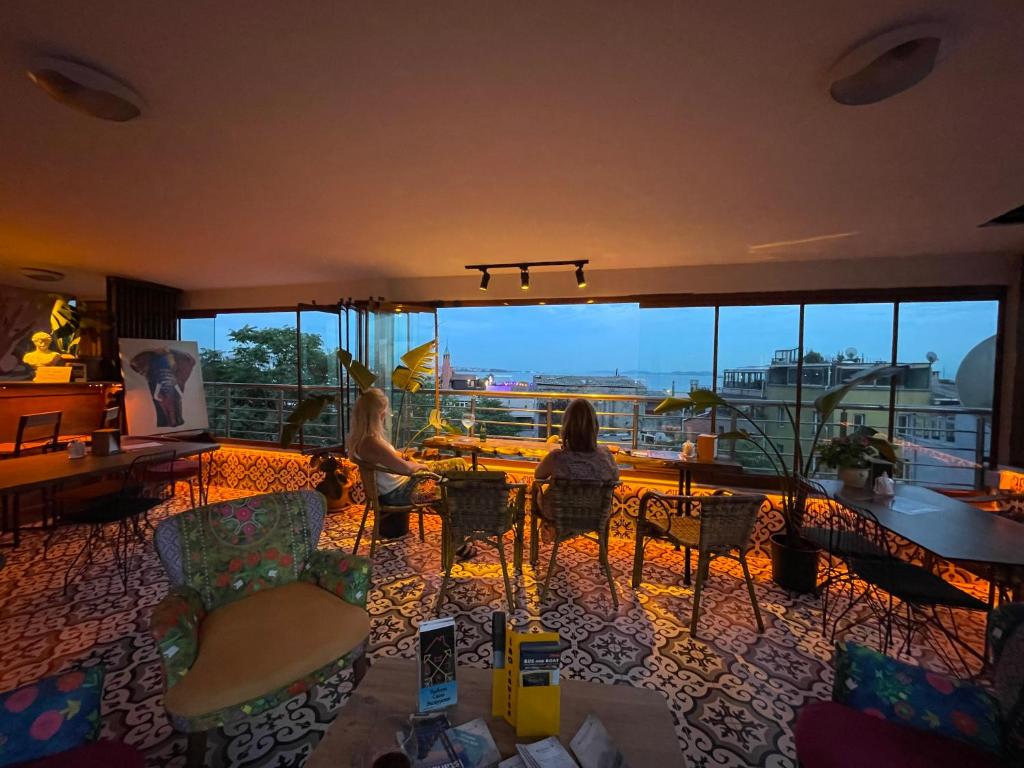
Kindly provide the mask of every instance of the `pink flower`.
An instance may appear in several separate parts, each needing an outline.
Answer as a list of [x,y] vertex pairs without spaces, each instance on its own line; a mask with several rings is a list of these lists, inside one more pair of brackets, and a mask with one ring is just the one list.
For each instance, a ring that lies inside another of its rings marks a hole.
[[76,671],[61,676],[57,682],[57,688],[62,692],[69,692],[75,690],[81,686],[85,679],[85,674],[80,671]]
[[246,522],[242,527],[241,530],[243,534],[247,537],[253,536],[257,530],[257,526],[250,522]]
[[35,685],[17,690],[6,699],[5,708],[12,713],[19,713],[27,709],[36,700],[39,691]]
[[47,710],[40,714],[33,722],[29,730],[29,735],[34,739],[42,741],[48,740],[54,736],[60,729],[63,722],[63,716],[58,710]]
[[952,681],[945,677],[936,673],[928,672],[925,676],[928,683],[939,692],[945,695],[949,695],[953,692],[954,688]]
[[241,522],[245,522],[251,519],[252,515],[252,510],[246,507],[242,507],[235,511],[235,518]]

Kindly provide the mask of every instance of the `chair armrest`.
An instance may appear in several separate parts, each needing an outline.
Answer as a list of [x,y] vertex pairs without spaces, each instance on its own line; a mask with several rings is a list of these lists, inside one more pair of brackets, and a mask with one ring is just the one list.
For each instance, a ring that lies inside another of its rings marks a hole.
[[185,586],[175,586],[155,607],[151,617],[150,630],[156,642],[164,668],[167,688],[171,687],[181,680],[192,666],[198,653],[198,629],[206,614],[199,591]]
[[348,602],[366,608],[370,581],[371,563],[369,559],[345,553],[339,550],[321,550],[313,552],[302,575],[303,580],[310,581]]

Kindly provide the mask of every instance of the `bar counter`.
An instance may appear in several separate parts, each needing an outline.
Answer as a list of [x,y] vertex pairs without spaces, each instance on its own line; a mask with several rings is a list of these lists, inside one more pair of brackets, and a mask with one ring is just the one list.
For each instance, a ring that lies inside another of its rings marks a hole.
[[11,442],[15,440],[20,415],[58,410],[62,411],[61,435],[89,434],[98,427],[104,408],[120,405],[122,386],[121,382],[100,382],[40,383],[29,381],[0,381],[0,442]]

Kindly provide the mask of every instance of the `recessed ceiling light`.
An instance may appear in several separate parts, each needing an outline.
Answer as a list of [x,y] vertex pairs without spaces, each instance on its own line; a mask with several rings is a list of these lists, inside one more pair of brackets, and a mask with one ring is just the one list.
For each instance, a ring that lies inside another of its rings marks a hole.
[[21,267],[19,270],[20,274],[26,278],[42,282],[58,282],[64,278],[64,273],[57,271],[48,269],[31,267]]
[[830,94],[835,101],[843,105],[854,106],[873,104],[903,92],[925,79],[951,51],[950,31],[945,25],[930,22],[908,25],[891,29],[858,44],[841,58],[830,71]]
[[26,73],[30,81],[36,85],[57,102],[91,116],[110,121],[124,122],[139,117],[144,103],[141,96],[124,83],[88,65],[67,59],[50,57],[44,57],[33,62]]

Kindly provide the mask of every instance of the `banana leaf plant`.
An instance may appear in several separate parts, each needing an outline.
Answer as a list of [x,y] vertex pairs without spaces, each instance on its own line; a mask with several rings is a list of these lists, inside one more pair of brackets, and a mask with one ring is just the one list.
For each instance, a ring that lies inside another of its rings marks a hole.
[[[788,405],[783,406],[794,434],[795,450],[792,468],[767,433],[739,407],[712,391],[703,389],[692,390],[688,397],[668,397],[655,407],[654,414],[663,414],[686,410],[703,411],[713,408],[724,409],[746,421],[753,430],[739,429],[722,432],[717,436],[722,440],[741,440],[749,442],[765,455],[779,480],[786,540],[794,545],[799,541],[805,514],[805,499],[799,479],[811,475],[818,443],[828,422],[846,395],[858,386],[889,379],[904,372],[907,367],[902,365],[893,366],[882,364],[860,371],[842,384],[829,389],[814,400],[813,407],[818,416],[818,424],[805,459],[800,437],[800,432],[793,413]],[[896,456],[891,444],[881,438],[875,438],[879,452],[895,462]]]
[[80,342],[81,316],[77,307],[71,304],[64,297],[56,296],[50,315],[51,336],[54,350],[62,354],[77,356]]

